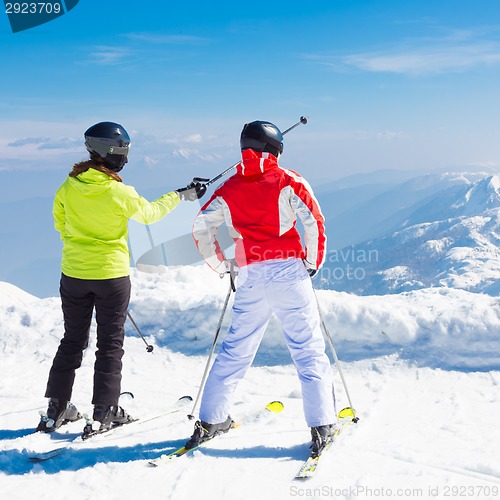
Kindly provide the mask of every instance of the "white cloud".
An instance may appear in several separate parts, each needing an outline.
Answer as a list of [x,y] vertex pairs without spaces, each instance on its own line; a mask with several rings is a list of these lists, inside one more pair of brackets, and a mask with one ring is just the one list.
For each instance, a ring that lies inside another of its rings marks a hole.
[[200,150],[183,147],[177,147],[171,154],[172,157],[177,158],[181,158],[187,160],[195,161],[198,164],[200,159],[203,162],[214,162],[223,161],[223,156],[216,152],[205,151],[201,152]]
[[93,50],[89,55],[91,62],[100,65],[116,65],[126,63],[130,58],[133,52],[128,49],[109,46],[96,46]]
[[452,72],[463,72],[480,67],[500,65],[500,43],[493,39],[486,39],[487,33],[461,30],[457,30],[441,38],[427,38],[404,40],[396,45],[386,48],[342,55],[318,54],[308,54],[307,58],[339,71],[354,68],[367,72],[403,74],[415,76],[438,74]]
[[82,140],[73,138],[62,137],[56,139],[50,140],[40,144],[39,148],[40,150],[47,149],[58,149],[67,150],[82,149]]
[[16,148],[26,146],[26,145],[41,144],[45,143],[49,141],[49,139],[44,137],[26,137],[12,141],[7,144],[8,147],[14,147]]
[[165,49],[160,47],[161,45],[178,46],[197,46],[206,45],[212,41],[207,38],[188,35],[167,35],[151,33],[131,33],[125,35],[127,46],[97,45],[91,48],[87,61],[99,65],[111,66],[124,64],[133,62],[137,63],[140,60],[144,60],[151,57],[151,53],[154,45],[159,46],[158,50],[164,51]]
[[159,44],[180,45],[203,45],[209,43],[211,40],[207,38],[190,35],[170,35],[150,33],[131,33],[126,35],[129,39],[137,41]]
[[161,139],[157,141],[165,144],[170,144],[176,146],[183,147],[184,144],[200,144],[203,140],[201,133],[194,133],[192,134],[184,135],[180,136],[180,135],[165,137]]
[[376,133],[376,137],[378,140],[391,141],[400,139],[404,137],[404,135],[402,132],[387,130],[384,131]]
[[156,166],[159,162],[159,160],[152,158],[148,156],[144,156],[144,161],[148,167],[152,167]]
[[187,148],[180,147],[172,151],[172,156],[176,158],[181,158],[188,159],[192,157],[194,152]]
[[185,138],[185,142],[190,143],[200,143],[202,140],[201,134],[195,134],[188,136]]
[[355,54],[343,57],[340,63],[370,72],[383,72],[414,75],[423,75],[450,72],[461,72],[481,66],[496,65],[500,63],[500,45],[488,44],[465,45],[459,44],[454,46],[426,48],[402,51],[396,51],[392,53],[375,53]]
[[223,160],[223,156],[221,154],[213,153],[211,154],[202,154],[200,155],[200,159],[207,161],[213,162],[214,161],[221,161]]
[[20,139],[16,139],[8,143],[7,146],[13,148],[22,148],[35,146],[37,150],[60,149],[66,150],[68,149],[81,148],[82,144],[82,140],[65,137],[61,137],[52,139],[44,137],[25,137]]

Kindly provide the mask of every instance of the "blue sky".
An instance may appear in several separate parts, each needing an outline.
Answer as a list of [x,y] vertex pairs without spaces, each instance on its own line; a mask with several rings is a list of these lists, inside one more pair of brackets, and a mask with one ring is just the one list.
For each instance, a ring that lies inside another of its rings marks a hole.
[[[73,10],[53,22],[13,35],[6,14],[0,14],[0,172],[25,171],[61,175],[72,163],[86,157],[82,142],[83,131],[97,121],[109,120],[121,122],[131,134],[133,143],[127,181],[140,187],[172,189],[196,175],[212,177],[239,159],[238,136],[244,122],[266,118],[284,129],[296,122],[301,115],[309,116],[310,122],[287,135],[282,165],[300,171],[313,184],[379,169],[424,170],[478,167],[500,170],[500,97],[500,2],[489,0],[357,0],[245,2],[182,2],[81,0]],[[22,187],[14,180],[12,188],[0,187],[0,195],[21,191],[31,195],[48,188],[42,182]]]

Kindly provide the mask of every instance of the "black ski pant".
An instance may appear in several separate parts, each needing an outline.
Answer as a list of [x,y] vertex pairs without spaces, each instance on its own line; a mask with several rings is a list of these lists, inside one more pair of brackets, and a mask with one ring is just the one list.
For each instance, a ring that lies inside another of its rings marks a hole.
[[95,307],[97,327],[97,343],[96,358],[94,367],[93,404],[117,405],[121,389],[121,377],[124,335],[124,325],[127,315],[131,288],[130,277],[124,277],[102,280],[87,280],[68,277],[63,274],[60,283],[60,289],[65,331],[54,359],[49,375],[45,397],[56,398],[62,401],[70,401],[75,377],[75,370],[81,366],[84,351],[88,345],[92,315]]

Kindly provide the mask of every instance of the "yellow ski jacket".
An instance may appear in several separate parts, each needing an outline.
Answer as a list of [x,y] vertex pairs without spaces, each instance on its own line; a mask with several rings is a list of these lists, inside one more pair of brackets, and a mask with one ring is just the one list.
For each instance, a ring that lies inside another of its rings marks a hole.
[[144,224],[150,224],[158,221],[177,206],[180,201],[178,194],[174,191],[164,195],[152,203],[140,196],[133,187],[124,184],[93,168],[74,177],[68,177],[56,192],[53,208],[54,224],[63,241],[62,264],[62,273],[73,278],[97,280],[122,277],[130,275],[130,258],[128,246],[128,222],[130,218]]

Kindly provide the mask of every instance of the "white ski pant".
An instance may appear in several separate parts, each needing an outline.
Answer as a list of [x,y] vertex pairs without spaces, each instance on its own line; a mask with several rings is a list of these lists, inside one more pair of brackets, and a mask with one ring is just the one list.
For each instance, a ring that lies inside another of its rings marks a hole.
[[245,375],[253,361],[269,320],[273,312],[280,321],[288,348],[297,370],[301,385],[305,418],[309,427],[330,424],[336,422],[332,372],[329,359],[325,352],[325,344],[320,325],[320,319],[310,277],[300,259],[266,261],[251,264],[240,269],[234,302],[232,323],[209,374],[203,394],[200,409],[200,419],[208,423],[219,423],[225,421],[229,413],[231,397],[238,383]]

